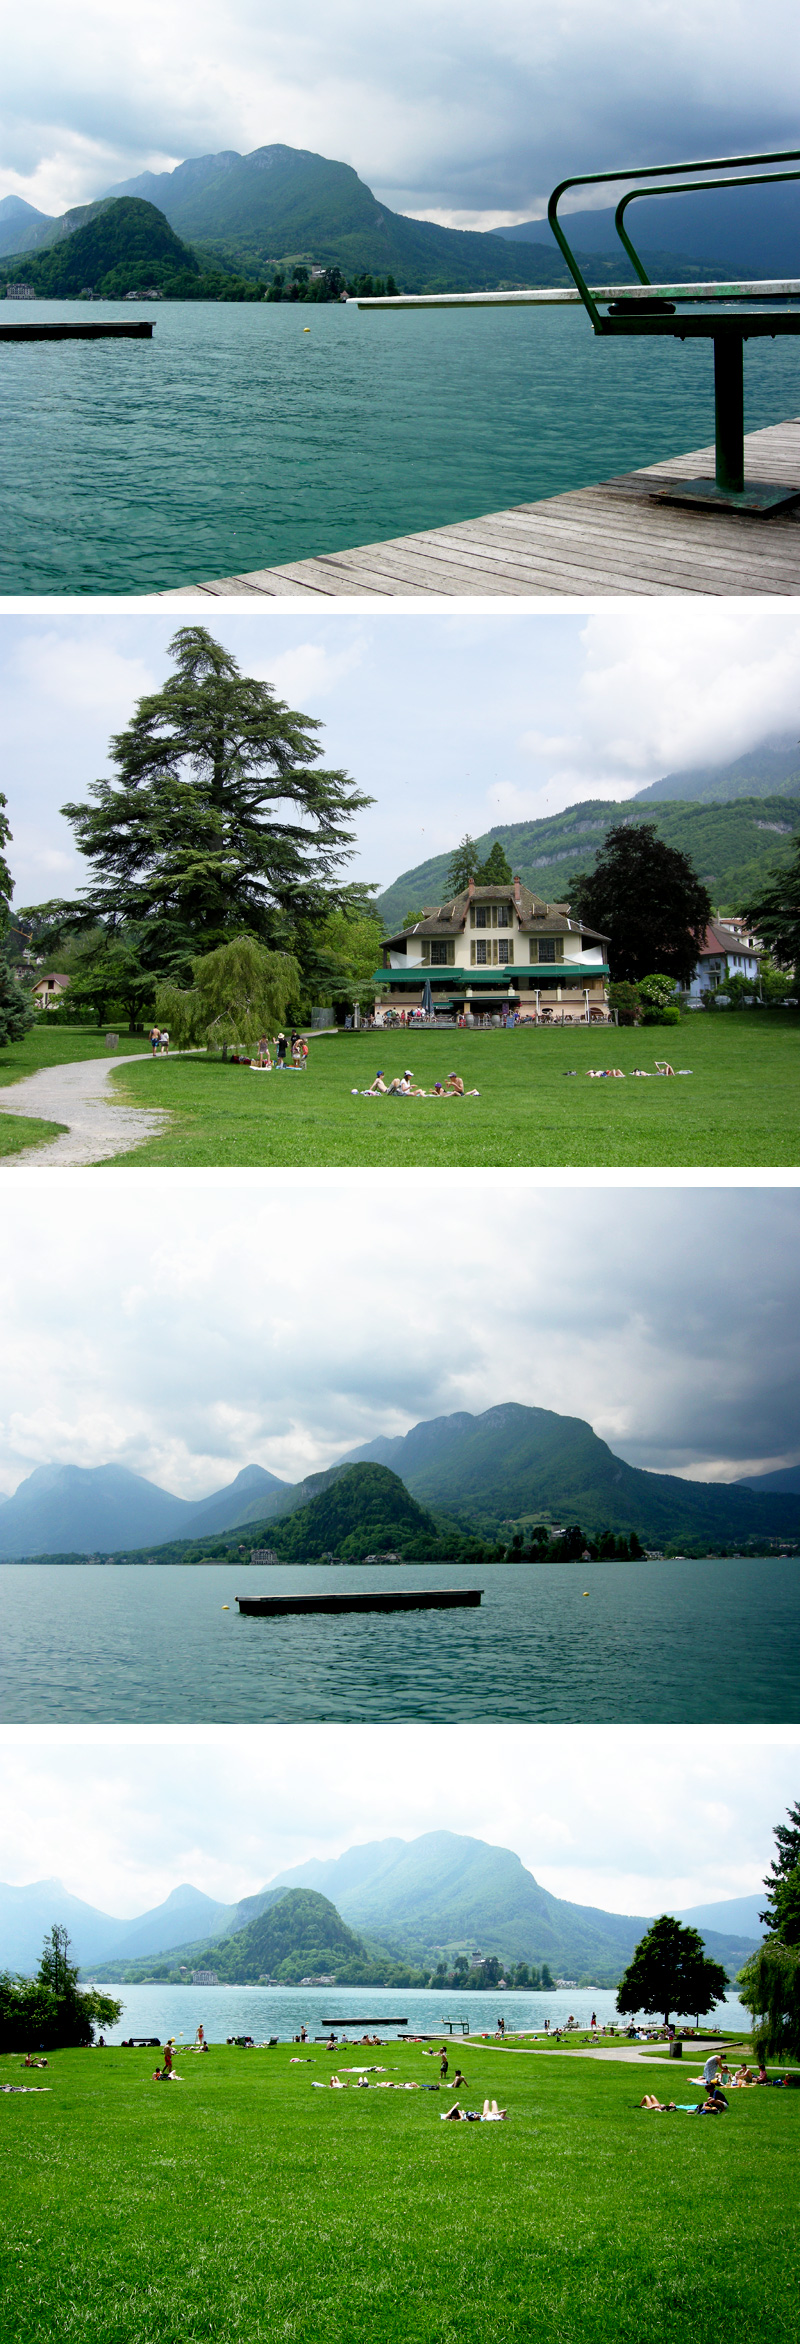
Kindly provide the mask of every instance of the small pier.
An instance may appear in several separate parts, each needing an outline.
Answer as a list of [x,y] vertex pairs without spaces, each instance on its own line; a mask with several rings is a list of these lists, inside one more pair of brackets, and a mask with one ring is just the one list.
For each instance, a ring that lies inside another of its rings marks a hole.
[[797,491],[798,505],[769,515],[660,502],[660,492],[674,491],[676,483],[715,473],[714,445],[591,486],[439,528],[173,590],[147,598],[174,604],[204,597],[244,599],[395,598],[646,595],[796,595],[800,590],[800,416],[745,436],[745,466],[747,482],[781,483]]
[[477,1607],[481,1604],[482,1590],[450,1588],[427,1591],[398,1590],[350,1593],[270,1596],[237,1598],[239,1613],[245,1616],[270,1617],[298,1615],[391,1612]]
[[132,320],[119,322],[55,323],[22,323],[10,325],[0,322],[0,342],[30,342],[93,341],[109,339],[151,339],[154,331],[154,320]]

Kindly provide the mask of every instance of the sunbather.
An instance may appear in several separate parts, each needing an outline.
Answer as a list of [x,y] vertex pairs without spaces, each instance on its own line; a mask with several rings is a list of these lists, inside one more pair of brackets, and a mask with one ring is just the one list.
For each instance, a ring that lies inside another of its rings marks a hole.
[[507,2110],[500,2110],[495,2098],[490,2103],[487,2097],[484,2102],[482,2117],[482,2122],[492,2122],[505,2121],[507,2117]]
[[641,2108],[651,2112],[676,2112],[676,2103],[661,2103],[656,2095],[645,2094],[639,2104]]
[[385,1095],[387,1091],[387,1086],[384,1079],[383,1070],[378,1070],[373,1082],[363,1094],[363,1096],[380,1095]]

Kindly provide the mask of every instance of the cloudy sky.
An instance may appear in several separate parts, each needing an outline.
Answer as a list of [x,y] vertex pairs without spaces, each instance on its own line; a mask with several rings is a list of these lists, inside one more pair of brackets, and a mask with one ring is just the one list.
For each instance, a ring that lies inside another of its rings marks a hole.
[[143,168],[168,168],[188,156],[283,142],[349,162],[392,208],[461,225],[491,225],[539,214],[555,180],[570,173],[636,163],[794,145],[800,68],[791,0],[768,0],[756,11],[743,0],[696,0],[691,8],[650,0],[634,11],[621,0],[570,0],[558,10],[532,0],[498,0],[490,11],[470,0],[397,0],[377,11],[364,0],[296,0],[290,13],[276,0],[196,0],[190,16],[183,0],[140,0],[135,11],[100,0],[78,0],[66,11],[54,0],[40,0],[36,11],[13,13],[5,30],[0,195],[16,192],[48,212],[91,199]]
[[447,1828],[511,1848],[551,1893],[614,1910],[644,1913],[757,1892],[773,1852],[773,1829],[797,1797],[800,1729],[793,1727],[486,1726],[280,1726],[199,1728],[0,1728],[0,1879],[19,1884],[56,1875],[75,1894],[122,1918],[150,1908],[185,1880],[230,1902],[312,1856],[335,1856],[353,1844]]
[[[243,670],[270,682],[279,696],[321,720],[324,761],[347,768],[376,804],[359,818],[354,874],[382,886],[435,853],[450,851],[466,828],[476,837],[492,825],[548,815],[584,797],[625,798],[669,770],[730,761],[771,733],[800,729],[800,612],[750,601],[688,602],[631,602],[594,615],[502,613],[485,616],[389,614],[214,613],[209,630],[232,650]],[[91,781],[108,770],[108,737],[129,721],[138,695],[160,687],[169,671],[174,614],[102,615],[86,609],[77,614],[0,615],[0,715],[17,906],[77,892],[88,876],[59,808],[68,799],[84,799]]]
[[0,1487],[8,1494],[40,1462],[122,1463],[181,1495],[201,1497],[251,1461],[294,1480],[371,1438],[456,1410],[481,1411],[509,1397],[583,1416],[630,1463],[711,1480],[794,1462],[800,1455],[796,1398],[800,1363],[800,1196],[795,1188],[537,1188],[533,1177],[462,1175],[457,1187],[430,1174],[336,1175],[247,1174],[172,1177],[130,1171],[107,1176],[46,1172],[27,1182],[7,1181],[0,1286]]

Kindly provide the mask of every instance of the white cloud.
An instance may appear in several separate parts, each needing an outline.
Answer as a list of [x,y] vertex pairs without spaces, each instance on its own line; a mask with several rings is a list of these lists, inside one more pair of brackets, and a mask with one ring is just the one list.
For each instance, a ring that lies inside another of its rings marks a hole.
[[77,1894],[123,1916],[141,1911],[186,1879],[225,1901],[254,1891],[291,1866],[375,1839],[448,1829],[511,1848],[550,1892],[615,1910],[649,1911],[757,1891],[771,1855],[773,1827],[797,1793],[798,1727],[738,1727],[434,1726],[261,1726],[257,1728],[0,1728],[0,1875],[19,1883],[56,1873]]
[[137,11],[109,10],[104,0],[77,0],[67,19],[54,0],[43,0],[35,15],[9,21],[4,52],[4,184],[49,209],[99,194],[109,182],[183,156],[281,141],[344,159],[398,208],[448,215],[531,216],[560,175],[644,158],[786,145],[794,134],[798,89],[794,17],[787,0],[772,0],[760,13],[707,0],[676,8],[651,0],[633,18],[620,0],[572,0],[562,12],[501,0],[489,18],[477,0],[406,0],[377,13],[360,0],[340,0],[332,12],[316,0],[299,0],[289,19],[276,0],[197,0],[187,47],[184,0],[142,0]]
[[71,1177],[67,1244],[62,1204],[54,1221],[26,1185],[8,1191],[0,1294],[6,1337],[0,1364],[0,1487],[10,1492],[35,1463],[53,1460],[92,1466],[114,1458],[184,1495],[201,1495],[253,1460],[292,1480],[374,1437],[459,1408],[479,1412],[521,1390],[530,1403],[581,1414],[629,1461],[667,1471],[727,1465],[731,1479],[758,1453],[788,1461],[796,1453],[798,1199],[792,1190],[587,1191],[580,1204],[558,1189],[510,1188],[482,1178],[441,1195],[437,1180],[384,1176],[380,1194],[357,1178],[313,1182],[277,1173],[268,1185],[235,1175],[187,1188],[131,1172],[110,1183]]

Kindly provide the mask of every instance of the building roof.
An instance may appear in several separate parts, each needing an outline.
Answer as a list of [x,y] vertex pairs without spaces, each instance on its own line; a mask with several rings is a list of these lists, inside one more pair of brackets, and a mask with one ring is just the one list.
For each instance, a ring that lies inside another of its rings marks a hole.
[[730,927],[724,921],[715,920],[706,927],[699,949],[699,958],[712,957],[733,953],[758,958],[763,951],[763,946],[745,940],[741,933]]
[[575,933],[603,942],[608,940],[601,933],[587,927],[571,913],[569,905],[550,903],[536,896],[519,879],[495,886],[471,886],[439,906],[427,907],[420,918],[409,928],[396,931],[384,939],[387,946],[404,941],[410,936],[445,938],[454,937],[465,930],[471,905],[510,905],[516,912],[522,932],[547,935]]

